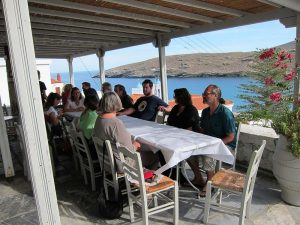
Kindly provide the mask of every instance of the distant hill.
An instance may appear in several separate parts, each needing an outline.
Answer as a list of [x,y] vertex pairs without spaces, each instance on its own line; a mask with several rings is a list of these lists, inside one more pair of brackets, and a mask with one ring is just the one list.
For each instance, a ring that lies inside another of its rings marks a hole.
[[[221,76],[246,76],[249,69],[248,65],[252,62],[252,58],[253,52],[233,52],[231,53],[206,53],[188,54],[168,56],[166,57],[167,73],[169,77],[198,77]],[[106,71],[107,77],[155,77],[159,75],[159,62],[157,57],[149,60],[117,67]],[[295,47],[295,42],[290,42],[276,47],[285,49],[289,51],[294,51]]]

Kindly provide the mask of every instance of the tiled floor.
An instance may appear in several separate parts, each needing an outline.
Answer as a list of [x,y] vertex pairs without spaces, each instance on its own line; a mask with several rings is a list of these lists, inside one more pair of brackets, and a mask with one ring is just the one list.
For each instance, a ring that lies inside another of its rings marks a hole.
[[[68,169],[62,168],[57,172],[57,177],[55,177],[58,202],[62,224],[130,224],[128,211],[128,207],[124,208],[124,213],[120,219],[108,221],[102,219],[97,211],[96,192],[91,192],[90,186],[84,186],[82,178],[73,174],[69,173]],[[277,182],[273,179],[261,175],[258,176],[255,188],[250,219],[246,219],[246,224],[252,225],[291,224],[289,225],[300,224],[300,208],[287,205],[280,200],[280,191]],[[20,174],[11,179],[7,179],[1,178],[0,185],[0,224],[6,225],[9,224],[16,225],[20,224],[25,225],[39,224],[33,195],[30,183],[25,180],[23,176]],[[201,220],[203,211],[203,205],[197,199],[195,194],[185,194],[181,196],[193,197],[190,199],[180,198],[180,220],[179,224],[201,224]],[[209,224],[218,224],[225,225],[238,224],[238,217],[213,211],[210,214]],[[150,224],[172,224],[172,212],[171,210],[166,213],[162,213],[155,216],[150,217]],[[238,199],[236,196],[224,196],[224,201],[229,201],[236,206]],[[138,219],[134,224],[142,224],[142,220]],[[141,217],[140,212],[137,213]]]

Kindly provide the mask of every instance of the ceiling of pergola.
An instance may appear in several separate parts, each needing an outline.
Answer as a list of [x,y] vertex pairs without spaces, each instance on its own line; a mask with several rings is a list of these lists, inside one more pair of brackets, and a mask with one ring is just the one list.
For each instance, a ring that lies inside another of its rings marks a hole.
[[[277,19],[281,19],[288,26],[294,26],[296,11],[289,9],[277,4],[264,0],[183,0],[68,0],[28,0],[35,52],[37,58],[65,58],[71,56],[75,57],[94,53],[99,49],[107,51],[152,42],[158,35],[163,41],[173,38],[254,23]],[[0,9],[0,57],[4,57],[4,47],[7,43],[5,23],[1,2]]]

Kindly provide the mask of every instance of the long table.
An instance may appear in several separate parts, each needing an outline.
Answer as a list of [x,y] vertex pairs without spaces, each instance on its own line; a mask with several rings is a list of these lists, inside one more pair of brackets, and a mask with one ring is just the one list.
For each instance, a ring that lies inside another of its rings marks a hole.
[[218,160],[231,164],[235,161],[233,156],[221,139],[194,132],[187,130],[143,120],[127,116],[120,116],[119,118],[124,124],[132,136],[134,140],[149,146],[153,152],[161,151],[165,159],[166,164],[157,170],[156,173],[161,173],[193,155],[206,155]]

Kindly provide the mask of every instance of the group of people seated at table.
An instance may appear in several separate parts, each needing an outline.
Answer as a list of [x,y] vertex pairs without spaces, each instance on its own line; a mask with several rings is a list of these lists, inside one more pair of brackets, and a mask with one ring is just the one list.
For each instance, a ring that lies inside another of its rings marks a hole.
[[[98,137],[101,141],[110,140],[115,158],[118,172],[122,171],[119,153],[116,145],[118,143],[129,148],[140,152],[143,165],[150,169],[157,169],[161,162],[161,155],[152,153],[152,151],[148,150],[146,145],[142,145],[136,141],[132,141],[131,136],[118,116],[126,115],[149,121],[154,121],[158,111],[168,112],[169,116],[167,121],[167,125],[202,133],[215,137],[220,138],[229,149],[235,149],[235,142],[236,130],[234,117],[231,111],[223,105],[224,101],[219,87],[215,85],[209,85],[202,94],[203,98],[203,102],[209,106],[203,110],[201,118],[199,116],[198,111],[192,104],[191,96],[186,88],[174,89],[174,97],[176,104],[173,108],[152,93],[153,84],[151,80],[147,79],[142,83],[144,96],[141,97],[134,103],[131,97],[127,94],[124,86],[120,84],[115,85],[113,93],[111,85],[107,82],[103,83],[102,88],[102,97],[100,100],[95,90],[91,88],[89,83],[85,82],[81,85],[85,95],[85,99],[78,88],[69,85],[65,87],[63,94],[64,104],[63,108],[64,112],[82,111],[79,121],[78,130],[82,131],[90,147],[91,155],[96,158],[97,157],[92,140],[92,136]],[[187,160],[194,174],[193,184],[200,188],[200,196],[205,196],[206,186],[206,182],[211,179],[214,174],[216,165],[216,160],[203,155],[201,156],[192,156]],[[59,103],[61,98],[58,94],[52,93],[48,97],[46,103],[47,108],[45,112],[51,119],[53,125],[55,125],[62,114],[56,112],[55,108]],[[205,182],[199,169],[199,162],[206,173],[207,179]]]

